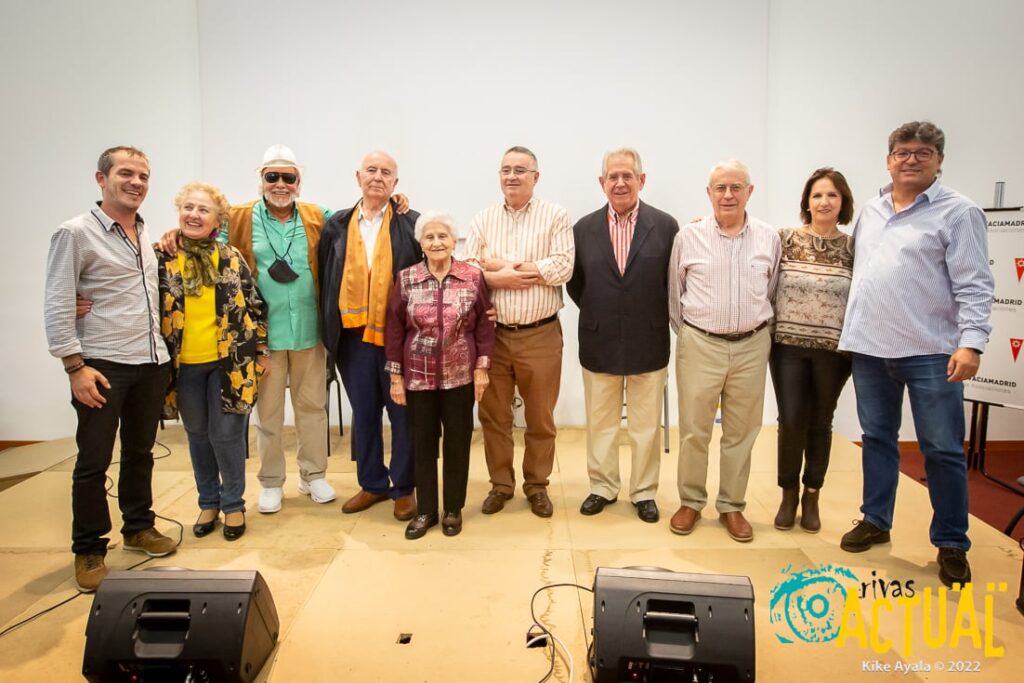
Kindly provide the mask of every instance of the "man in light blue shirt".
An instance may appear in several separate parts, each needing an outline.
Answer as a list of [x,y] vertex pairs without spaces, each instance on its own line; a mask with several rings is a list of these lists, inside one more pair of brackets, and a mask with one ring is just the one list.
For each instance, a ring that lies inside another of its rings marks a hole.
[[854,227],[855,251],[854,275],[839,349],[852,352],[858,414],[863,432],[863,518],[841,540],[843,550],[858,553],[890,540],[899,470],[898,441],[905,386],[908,391],[918,439],[923,456],[933,511],[929,537],[938,550],[939,578],[948,586],[970,582],[966,461],[964,454],[963,382],[976,374],[988,334],[994,282],[989,266],[985,216],[977,204],[939,183],[945,140],[943,131],[930,122],[909,122],[890,134],[887,166],[893,182],[863,209]]

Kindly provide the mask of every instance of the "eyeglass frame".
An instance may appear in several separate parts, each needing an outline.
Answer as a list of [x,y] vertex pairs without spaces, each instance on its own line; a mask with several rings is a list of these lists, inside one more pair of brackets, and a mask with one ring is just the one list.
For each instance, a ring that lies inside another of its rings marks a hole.
[[299,180],[299,175],[295,173],[271,171],[267,171],[262,175],[263,181],[272,184],[276,184],[279,180],[283,180],[288,185],[295,185]]
[[895,161],[906,162],[913,156],[916,161],[921,163],[928,162],[941,154],[935,149],[927,147],[923,147],[913,150],[908,150],[904,149],[891,151],[890,155]]
[[533,169],[522,167],[503,167],[499,169],[499,175],[503,177],[511,176],[514,177],[521,177],[532,172],[537,172],[537,169]]

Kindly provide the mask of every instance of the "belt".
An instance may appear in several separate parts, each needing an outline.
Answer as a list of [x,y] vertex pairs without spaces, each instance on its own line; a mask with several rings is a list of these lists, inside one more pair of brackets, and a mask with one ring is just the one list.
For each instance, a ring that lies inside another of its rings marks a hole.
[[496,326],[501,329],[509,331],[515,331],[535,328],[543,326],[556,321],[558,319],[558,315],[556,314],[551,316],[534,322],[510,325],[497,322]]
[[768,325],[768,321],[764,321],[754,328],[748,331],[732,333],[716,333],[707,331],[693,324],[688,321],[684,320],[684,324],[708,336],[732,342],[742,340],[750,337]]

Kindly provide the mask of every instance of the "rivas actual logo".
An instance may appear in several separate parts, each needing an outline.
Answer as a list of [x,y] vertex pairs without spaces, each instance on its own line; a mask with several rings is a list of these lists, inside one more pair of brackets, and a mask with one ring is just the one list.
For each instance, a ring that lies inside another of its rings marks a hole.
[[[1006,648],[994,644],[993,592],[1006,592],[1007,584],[987,584],[979,611],[973,583],[948,589],[944,586],[918,588],[913,580],[879,578],[876,571],[871,572],[870,581],[863,581],[848,567],[823,564],[796,572],[789,565],[780,572],[786,577],[772,588],[769,599],[770,619],[776,639],[782,643],[832,644],[845,648],[852,642],[862,649],[884,654],[894,649],[904,658],[910,658],[921,645],[928,649],[953,648],[966,640],[987,657],[1004,657]],[[894,621],[897,625],[883,630],[898,632],[893,638],[883,636],[882,622]],[[955,616],[949,617],[949,603],[956,601]]]

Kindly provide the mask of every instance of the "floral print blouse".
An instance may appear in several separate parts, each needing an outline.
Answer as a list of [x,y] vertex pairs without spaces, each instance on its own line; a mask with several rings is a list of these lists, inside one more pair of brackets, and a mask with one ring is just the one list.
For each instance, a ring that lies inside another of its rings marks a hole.
[[400,272],[390,298],[385,329],[386,372],[403,376],[406,389],[411,391],[451,389],[473,382],[473,369],[489,368],[494,345],[494,323],[487,318],[486,312],[490,305],[483,274],[479,269],[453,258],[450,272],[439,282],[423,261]]
[[[218,361],[223,371],[221,395],[224,413],[249,413],[256,400],[258,380],[262,370],[256,361],[256,344],[267,344],[266,309],[253,280],[249,267],[235,248],[217,243],[219,280],[215,288],[215,305],[218,335],[217,343]],[[184,291],[178,257],[166,255],[157,250],[161,316],[161,329],[172,359],[172,376],[162,413],[165,419],[175,419],[177,415],[176,380],[184,327]]]

